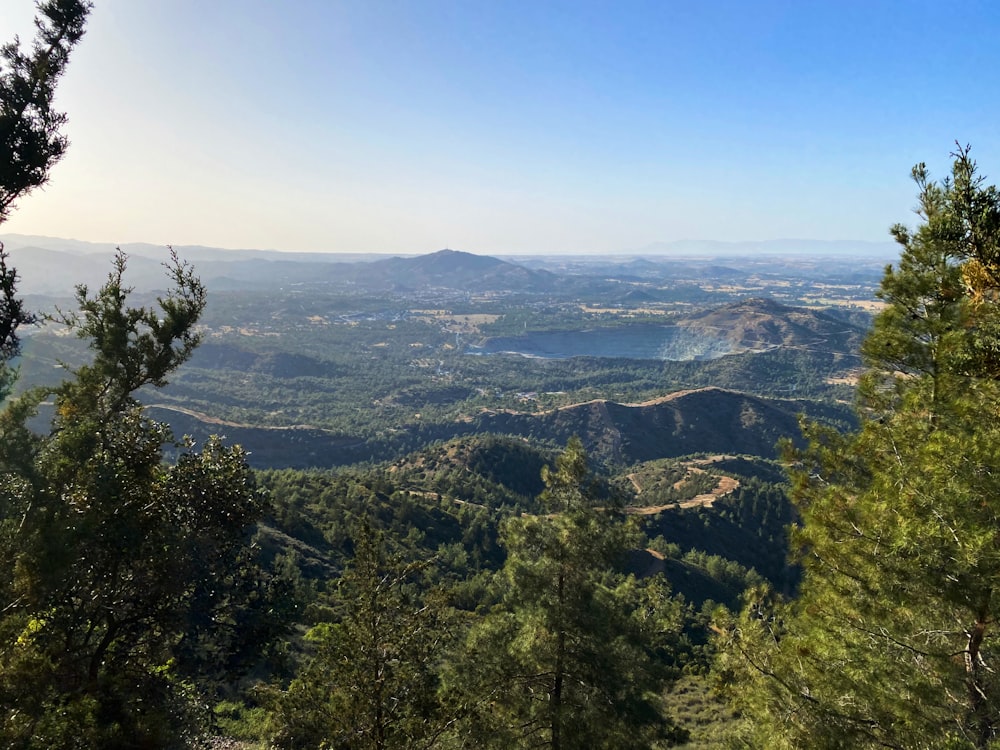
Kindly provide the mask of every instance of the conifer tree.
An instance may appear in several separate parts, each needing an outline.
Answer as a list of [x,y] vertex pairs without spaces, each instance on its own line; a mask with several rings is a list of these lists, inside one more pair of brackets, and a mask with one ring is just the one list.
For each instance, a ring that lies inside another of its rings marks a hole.
[[[150,420],[135,397],[139,387],[163,385],[168,375],[189,356],[199,340],[194,328],[205,302],[205,291],[188,266],[174,258],[169,269],[174,286],[154,307],[129,307],[129,290],[122,282],[126,260],[120,255],[107,283],[93,295],[83,286],[78,289],[79,314],[63,315],[63,322],[90,343],[94,359],[55,390],[35,389],[0,412],[0,745],[21,748],[167,748],[184,746],[198,718],[195,708],[205,700],[209,679],[232,679],[250,656],[281,627],[276,594],[254,559],[248,536],[265,507],[240,450],[211,439],[199,452],[188,442],[181,443],[179,459],[167,465],[163,450],[174,441],[166,425]],[[41,436],[26,428],[26,419],[49,397],[55,403],[51,432]]]
[[0,225],[7,219],[17,200],[47,181],[52,166],[63,156],[69,141],[61,131],[67,117],[52,106],[56,84],[64,72],[72,49],[82,38],[91,3],[84,0],[39,0],[35,22],[36,34],[30,52],[23,51],[17,38],[0,47],[0,155]]
[[339,621],[320,623],[306,635],[315,653],[275,702],[273,746],[281,748],[342,748],[346,750],[428,750],[439,745],[449,720],[438,697],[438,667],[451,638],[450,609],[434,591],[418,595],[419,575],[427,565],[421,562],[409,563],[387,550],[384,535],[373,530],[366,519],[355,536],[355,556],[338,583],[336,602],[341,615]]
[[757,591],[740,617],[727,625],[721,666],[748,721],[741,729],[746,746],[785,748],[994,748],[1000,734],[1000,686],[996,629],[1000,606],[1000,413],[998,294],[1000,290],[1000,194],[981,179],[966,147],[955,152],[952,176],[936,184],[921,164],[912,172],[919,189],[921,225],[913,231],[898,225],[892,231],[903,250],[898,265],[887,269],[879,294],[886,303],[862,349],[867,369],[859,387],[859,430],[846,436],[816,425],[804,425],[809,447],[785,454],[792,463],[792,493],[801,518],[792,535],[805,571],[800,593],[791,603],[775,603],[767,591]]
[[645,586],[614,571],[632,536],[614,507],[599,508],[581,442],[573,437],[553,468],[542,471],[546,489],[541,498],[546,515],[511,518],[504,527],[503,540],[509,554],[498,583],[503,594],[502,603],[471,630],[463,657],[452,667],[451,688],[465,700],[463,747],[572,749],[577,748],[644,748],[681,736],[662,713],[658,693],[668,676],[652,655],[680,626],[660,580]]
[[[30,53],[23,51],[17,38],[0,47],[0,226],[8,219],[18,200],[47,181],[52,167],[65,153],[69,139],[60,131],[68,118],[52,106],[56,84],[64,72],[72,49],[82,38],[92,3],[83,0],[39,0],[35,22],[36,34]],[[6,363],[18,353],[17,327],[33,320],[16,294],[17,272],[9,263],[9,257],[0,242],[0,397],[8,392],[14,378]]]
[[[55,390],[36,389],[0,410],[0,746],[16,748],[186,748],[211,681],[231,679],[284,624],[279,587],[262,576],[247,535],[264,508],[240,448],[228,448],[213,437],[199,452],[188,440],[176,444],[167,426],[149,419],[135,396],[140,387],[164,385],[169,374],[189,357],[199,339],[195,327],[205,304],[205,290],[190,268],[174,255],[166,265],[173,288],[152,307],[129,306],[130,289],[124,285],[125,257],[119,253],[107,283],[94,294],[78,287],[78,312],[58,317],[69,330],[90,341],[94,359]],[[62,129],[67,117],[53,107],[55,88],[84,29],[92,4],[84,0],[38,0],[35,39],[27,52],[16,39],[0,48],[0,225],[8,218],[18,200],[45,183],[69,143]],[[17,328],[33,319],[16,296],[17,274],[0,242],[0,400],[7,395],[14,377],[7,362],[18,353]],[[26,426],[47,399],[55,402],[51,430],[41,435]],[[174,464],[165,463],[164,447],[171,444],[181,452]]]

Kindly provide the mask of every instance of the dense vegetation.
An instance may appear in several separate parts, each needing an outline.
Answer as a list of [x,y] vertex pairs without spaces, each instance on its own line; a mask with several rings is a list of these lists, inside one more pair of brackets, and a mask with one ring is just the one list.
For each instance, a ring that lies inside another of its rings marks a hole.
[[[988,536],[969,529],[974,548],[952,547],[970,516],[968,497],[986,497],[993,440],[968,443],[968,435],[986,436],[985,399],[991,398],[989,267],[941,261],[925,253],[942,245],[924,228],[904,251],[900,270],[889,274],[882,290],[889,304],[863,349],[871,368],[862,385],[861,431],[843,436],[828,425],[807,428],[812,444],[788,452],[800,466],[789,506],[780,469],[758,458],[723,455],[682,457],[589,470],[579,442],[559,454],[550,444],[517,436],[469,435],[431,444],[388,463],[331,471],[269,470],[258,475],[272,502],[257,537],[262,556],[256,578],[298,603],[284,609],[305,636],[288,639],[282,657],[255,662],[253,677],[223,685],[202,675],[196,683],[228,698],[213,715],[219,731],[292,747],[318,746],[329,739],[348,747],[529,745],[639,747],[684,741],[692,731],[717,738],[720,730],[681,726],[669,714],[692,702],[692,682],[712,670],[735,690],[743,718],[727,720],[746,742],[837,747],[844,740],[912,747],[947,715],[961,716],[953,741],[983,748],[990,739],[988,664],[989,588],[969,600],[976,580],[988,587]],[[916,584],[934,587],[921,595],[937,613],[970,611],[966,626],[949,630],[936,613],[934,644],[908,597]],[[965,709],[951,705],[958,687],[945,688],[946,702],[933,704],[934,686],[963,651],[966,665],[946,679],[968,686]],[[913,665],[867,648],[875,632],[919,659]],[[926,539],[939,539],[944,549],[917,580],[904,572],[927,553]],[[787,564],[785,526],[798,522],[803,568]],[[251,367],[287,375],[313,360],[284,363],[265,352]],[[801,679],[811,682],[793,722],[778,721]],[[904,703],[893,704],[880,690],[891,675],[911,687]],[[931,505],[929,518],[915,510],[946,495],[951,506]],[[966,572],[939,566],[945,560],[968,560]],[[875,533],[864,526],[883,516],[894,520]],[[906,617],[884,611],[895,600],[907,608]],[[955,395],[952,377],[976,385]],[[900,489],[912,485],[907,504],[899,505]],[[965,649],[947,638],[965,632]],[[877,713],[859,710],[864,695]],[[828,669],[855,660],[857,669]],[[684,675],[680,693],[667,687]],[[907,718],[892,718],[895,704]]]
[[[187,748],[219,734],[274,748],[656,748],[674,745],[794,748],[939,748],[983,750],[1000,746],[1000,684],[995,673],[998,571],[1000,192],[984,184],[966,147],[957,150],[951,178],[937,184],[918,166],[921,226],[893,229],[903,254],[881,281],[883,308],[860,350],[864,365],[853,419],[836,400],[849,395],[863,311],[813,313],[752,299],[729,306],[733,268],[697,269],[675,284],[653,284],[640,263],[634,279],[568,278],[479,257],[454,274],[455,253],[340,269],[365,292],[314,281],[279,295],[209,294],[191,266],[172,255],[166,291],[146,298],[125,285],[126,255],[119,253],[103,286],[78,288],[71,311],[48,315],[46,332],[32,338],[16,392],[11,362],[20,352],[19,328],[33,319],[16,295],[17,275],[0,247],[0,743],[13,748]],[[51,95],[90,10],[77,0],[39,2],[38,40],[29,55],[7,44],[0,73],[0,224],[67,147]],[[757,350],[704,362],[585,357],[546,360],[469,356],[468,344],[488,336],[661,324],[734,331]],[[220,426],[263,439],[265,468],[253,471],[243,448],[200,434]],[[180,439],[159,414],[200,428]],[[783,467],[768,456],[777,433],[785,435]],[[801,411],[805,441],[795,439],[790,410]],[[479,295],[438,292],[457,279]],[[864,283],[847,273],[844,283],[862,298]]]
[[764,586],[755,591],[741,615],[728,626],[725,654],[720,665],[745,716],[740,735],[748,746],[786,748],[994,748],[1000,732],[1000,688],[995,675],[998,570],[997,495],[997,291],[1000,287],[1000,192],[984,184],[966,147],[956,153],[951,179],[933,183],[922,164],[914,169],[923,222],[916,230],[893,228],[903,251],[898,266],[887,270],[880,294],[888,304],[862,348],[868,369],[859,389],[861,429],[846,436],[812,424],[806,428],[811,442],[804,450],[788,450],[793,480],[792,496],[802,517],[792,536],[804,569],[801,589],[793,600],[774,599]]
[[[8,746],[30,748],[172,746],[194,725],[193,707],[213,694],[214,684],[230,682],[287,623],[280,618],[282,591],[260,567],[247,536],[266,506],[239,451],[212,440],[198,450],[189,441],[179,444],[180,455],[169,467],[163,464],[162,446],[173,441],[168,428],[147,418],[132,394],[145,384],[158,384],[190,354],[198,339],[191,332],[204,301],[204,289],[180,261],[171,269],[176,287],[157,310],[125,307],[127,290],[120,285],[125,259],[120,259],[107,284],[94,297],[80,289],[79,314],[64,321],[92,344],[94,359],[56,390],[37,388],[11,405],[0,420],[4,497],[0,534],[4,575],[0,587],[5,604],[0,621],[0,694],[4,712],[0,734]],[[28,432],[23,418],[52,396],[56,413],[46,437]]]

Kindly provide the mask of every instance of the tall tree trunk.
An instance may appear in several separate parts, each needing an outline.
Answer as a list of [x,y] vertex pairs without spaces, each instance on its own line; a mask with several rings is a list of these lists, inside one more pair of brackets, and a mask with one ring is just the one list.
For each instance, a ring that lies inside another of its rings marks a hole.
[[988,592],[984,603],[980,607],[976,615],[976,621],[969,634],[968,649],[966,655],[966,663],[967,681],[971,713],[971,721],[977,748],[987,748],[996,736],[995,707],[991,705],[990,697],[986,683],[988,668],[983,659],[981,649],[986,633],[990,594]]
[[553,686],[550,698],[550,705],[552,722],[550,746],[552,750],[560,750],[561,744],[562,700],[562,693],[564,677],[564,664],[566,635],[563,619],[565,579],[564,573],[560,572],[558,577],[557,590],[557,601],[560,612],[558,626]]

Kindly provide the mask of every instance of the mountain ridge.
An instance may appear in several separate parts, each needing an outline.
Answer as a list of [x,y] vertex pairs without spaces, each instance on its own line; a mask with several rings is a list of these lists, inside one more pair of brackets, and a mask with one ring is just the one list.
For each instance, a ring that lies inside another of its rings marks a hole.
[[[620,466],[696,453],[743,454],[773,458],[778,455],[778,439],[799,436],[799,413],[823,420],[844,423],[854,418],[850,406],[798,400],[762,397],[712,386],[676,392],[640,405],[623,404],[606,399],[597,399],[538,413],[485,410],[474,417],[436,426],[426,442],[484,435],[502,435],[562,446],[573,435],[580,437],[588,453],[596,460]],[[250,464],[260,468],[287,468],[328,467],[370,460],[395,460],[411,449],[401,449],[408,441],[396,444],[358,438],[307,425],[278,428],[245,424],[223,423],[227,438],[244,446],[250,453]],[[200,441],[219,431],[220,423],[194,411],[164,404],[149,406],[179,434],[189,434]],[[418,438],[421,427],[413,425],[403,429]]]
[[597,399],[536,414],[513,414],[500,412],[477,419],[478,431],[523,435],[542,434],[558,443],[563,443],[574,434],[580,437],[589,454],[616,464],[628,464],[701,452],[757,455],[770,458],[777,457],[777,441],[783,437],[799,435],[798,416],[800,411],[822,411],[839,419],[848,417],[849,411],[802,402],[760,397],[712,386],[675,392],[641,405],[628,405],[605,399]]

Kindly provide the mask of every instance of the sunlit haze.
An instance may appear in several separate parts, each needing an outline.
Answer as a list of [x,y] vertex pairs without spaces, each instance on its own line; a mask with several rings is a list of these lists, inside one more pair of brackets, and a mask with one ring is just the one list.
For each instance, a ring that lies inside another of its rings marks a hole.
[[[87,31],[59,88],[58,106],[69,113],[70,150],[45,187],[24,198],[3,231],[115,243],[142,242],[308,251],[418,253],[449,247],[480,253],[612,253],[683,239],[756,240],[783,238],[883,241],[892,222],[915,222],[909,169],[920,160],[943,177],[956,140],[968,143],[989,179],[1000,179],[996,70],[1000,69],[1000,6],[990,2],[525,2],[262,0],[97,0]],[[0,35],[30,40],[33,5],[29,0],[5,0],[0,6]]]

